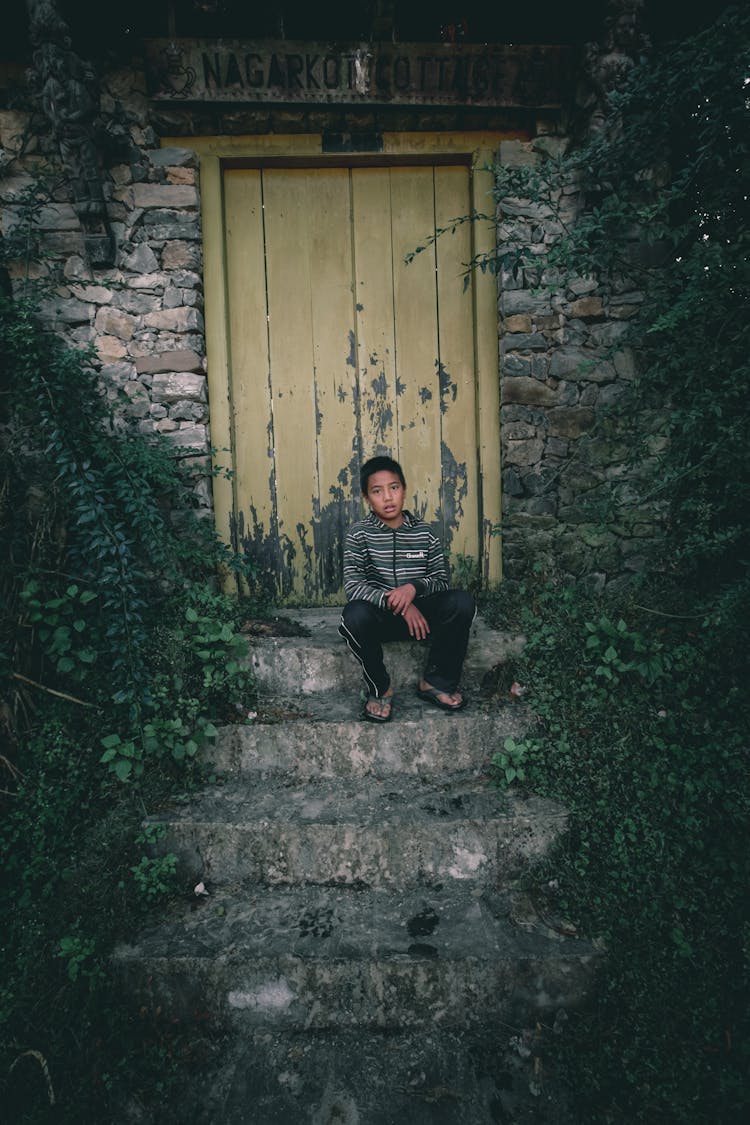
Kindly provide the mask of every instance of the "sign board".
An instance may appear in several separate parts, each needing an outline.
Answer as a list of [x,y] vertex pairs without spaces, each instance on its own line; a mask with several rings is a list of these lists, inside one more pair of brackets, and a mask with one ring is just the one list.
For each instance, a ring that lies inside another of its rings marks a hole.
[[534,45],[376,44],[343,45],[306,42],[162,39],[146,41],[150,96],[154,101],[322,105],[378,105],[524,107],[555,108],[562,104],[573,68],[573,51],[570,47]]

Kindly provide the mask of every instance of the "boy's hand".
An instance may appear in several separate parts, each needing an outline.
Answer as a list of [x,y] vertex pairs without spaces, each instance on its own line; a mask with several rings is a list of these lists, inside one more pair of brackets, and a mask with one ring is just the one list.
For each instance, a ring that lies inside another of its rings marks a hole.
[[429,633],[429,626],[427,620],[418,608],[414,605],[410,604],[403,610],[401,615],[407,624],[410,635],[414,638],[420,640],[424,640]]
[[403,615],[408,606],[412,604],[416,595],[416,587],[411,583],[407,583],[394,589],[387,596],[386,603],[391,611],[396,615]]

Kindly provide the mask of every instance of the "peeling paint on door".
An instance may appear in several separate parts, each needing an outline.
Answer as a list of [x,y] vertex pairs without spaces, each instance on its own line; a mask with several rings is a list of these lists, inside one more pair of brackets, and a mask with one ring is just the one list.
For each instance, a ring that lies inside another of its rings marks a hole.
[[430,166],[225,169],[223,174],[229,353],[229,393],[234,459],[233,512],[217,514],[230,522],[233,544],[247,552],[282,599],[311,604],[340,601],[343,544],[346,528],[363,513],[358,487],[359,465],[374,453],[389,453],[401,462],[407,477],[408,508],[434,522],[450,553],[480,557],[483,522],[478,472],[475,313],[472,284],[464,291],[464,265],[472,256],[470,224],[463,224],[405,264],[406,256],[452,219],[471,211],[470,167],[454,164]]

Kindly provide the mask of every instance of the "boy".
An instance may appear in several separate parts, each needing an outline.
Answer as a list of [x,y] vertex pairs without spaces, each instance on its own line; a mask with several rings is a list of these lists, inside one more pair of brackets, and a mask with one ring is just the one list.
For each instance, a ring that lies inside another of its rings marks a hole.
[[464,591],[449,590],[442,545],[427,524],[404,509],[405,479],[400,464],[388,456],[377,456],[364,463],[360,475],[361,491],[371,510],[367,517],[350,528],[345,542],[343,572],[346,602],[338,631],[361,664],[368,692],[362,718],[379,724],[390,720],[393,708],[393,691],[383,661],[382,641],[430,638],[430,650],[423,678],[418,683],[417,696],[445,711],[460,711],[467,700],[456,690],[468,644],[469,632],[476,611],[473,597]]

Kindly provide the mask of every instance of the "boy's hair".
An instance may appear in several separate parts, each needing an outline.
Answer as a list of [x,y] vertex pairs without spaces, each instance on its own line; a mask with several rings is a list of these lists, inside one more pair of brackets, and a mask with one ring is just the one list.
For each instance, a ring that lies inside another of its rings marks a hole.
[[360,479],[361,491],[363,495],[367,494],[369,479],[373,474],[382,471],[390,471],[398,476],[403,486],[406,487],[405,477],[399,463],[390,457],[382,455],[370,459],[361,467],[360,474]]

